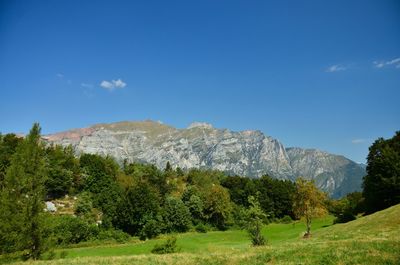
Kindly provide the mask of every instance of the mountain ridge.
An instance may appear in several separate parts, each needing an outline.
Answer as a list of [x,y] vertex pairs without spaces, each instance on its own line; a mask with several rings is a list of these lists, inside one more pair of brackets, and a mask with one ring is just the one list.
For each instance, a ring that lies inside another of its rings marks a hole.
[[221,170],[231,175],[240,175],[248,177],[260,177],[266,174],[279,179],[294,180],[300,176],[315,180],[316,185],[333,197],[340,197],[350,192],[360,190],[362,178],[365,174],[365,168],[347,158],[316,149],[305,149],[297,147],[285,147],[280,141],[257,130],[232,131],[228,129],[216,129],[210,123],[195,122],[182,130],[162,123],[149,120],[144,121],[125,121],[113,123],[101,123],[85,128],[71,130],[43,136],[46,141],[63,145],[72,145],[77,155],[84,152],[113,156],[120,164],[125,160],[133,162],[151,163],[162,169],[168,161],[173,166],[178,166],[184,169],[197,168],[205,168]]

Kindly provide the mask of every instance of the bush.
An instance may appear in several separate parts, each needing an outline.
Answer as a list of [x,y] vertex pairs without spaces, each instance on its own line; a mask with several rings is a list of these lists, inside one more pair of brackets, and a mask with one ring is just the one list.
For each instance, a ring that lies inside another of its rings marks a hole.
[[164,243],[160,244],[156,244],[152,250],[151,251],[152,253],[157,254],[161,254],[174,253],[178,251],[178,249],[176,243],[177,240],[176,237],[170,237]]
[[293,222],[293,219],[288,215],[286,215],[282,218],[281,218],[280,222],[284,224],[289,224]]
[[196,225],[195,230],[200,233],[207,233],[207,227],[202,223],[198,223],[200,224]]
[[63,259],[67,257],[68,253],[67,251],[63,250],[62,250],[59,255],[60,259]]
[[130,237],[129,234],[126,233],[120,230],[109,229],[107,230],[100,230],[100,231],[97,236],[97,239],[100,240],[114,240],[119,243],[123,243],[128,241]]
[[53,233],[55,238],[56,244],[60,245],[64,245],[75,244],[83,241],[87,241],[91,239],[96,237],[99,232],[99,228],[93,224],[89,224],[85,221],[80,218],[71,216],[59,216],[57,222],[54,228]]
[[234,207],[233,214],[234,222],[235,226],[239,228],[240,229],[245,229],[247,226],[247,209],[243,206],[234,204],[233,207]]
[[267,242],[265,238],[261,233],[261,230],[256,226],[251,226],[253,227],[249,227],[247,230],[251,239],[253,247],[254,246],[261,246],[266,245]]
[[356,219],[356,216],[353,214],[347,211],[343,213],[337,216],[337,217],[334,221],[335,225],[337,223],[346,223],[350,221],[352,221]]
[[76,215],[81,216],[87,215],[87,214],[91,213],[93,206],[92,201],[89,194],[87,192],[83,192],[79,197],[75,206],[75,207],[74,211]]
[[158,218],[157,216],[158,220],[151,219],[147,221],[146,222],[139,234],[139,239],[142,240],[151,239],[156,237],[160,234],[163,227],[162,226],[162,220],[159,216]]

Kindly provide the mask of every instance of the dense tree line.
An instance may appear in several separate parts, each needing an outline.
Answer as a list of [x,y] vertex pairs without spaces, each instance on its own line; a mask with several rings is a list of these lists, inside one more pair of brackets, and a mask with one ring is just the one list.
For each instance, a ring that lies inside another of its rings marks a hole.
[[363,185],[363,193],[365,200],[365,206],[367,213],[372,213],[396,204],[400,202],[400,130],[392,138],[388,139],[378,138],[369,149],[369,153],[367,159],[367,174],[364,178]]
[[[110,239],[120,242],[132,236],[137,236],[144,240],[155,237],[162,233],[185,232],[193,229],[203,232],[212,229],[224,230],[234,226],[248,230],[254,244],[264,244],[265,240],[260,233],[263,224],[280,219],[289,220],[305,216],[308,221],[327,204],[329,210],[338,217],[338,221],[349,221],[365,209],[378,209],[399,202],[399,132],[393,139],[387,140],[379,139],[370,149],[368,160],[368,174],[364,182],[364,193],[353,193],[340,200],[327,202],[326,197],[315,188],[314,184],[306,181],[295,183],[285,180],[274,179],[266,175],[258,179],[254,179],[238,176],[228,176],[219,171],[194,169],[185,171],[179,168],[174,168],[168,163],[163,171],[152,165],[125,161],[120,166],[112,157],[93,154],[83,154],[75,156],[72,148],[45,144],[40,138],[40,127],[35,123],[29,135],[24,138],[18,137],[14,134],[0,135],[0,254],[18,251],[25,251],[27,257],[38,258],[48,245],[67,245],[95,239],[101,240]],[[74,215],[60,215],[43,211],[45,201],[63,198],[66,196],[77,197],[74,207]],[[385,199],[378,206],[374,196]]]
[[338,200],[329,201],[328,206],[329,211],[337,217],[336,222],[347,222],[356,219],[356,216],[361,213],[370,214],[400,203],[400,130],[391,138],[387,139],[379,138],[370,146],[367,161],[367,174],[363,180],[363,188],[362,192],[355,192],[348,194],[343,198]]
[[[92,154],[82,154],[77,158],[71,147],[63,147],[45,143],[40,139],[40,126],[36,123],[28,136],[24,138],[11,134],[0,136],[0,182],[1,192],[0,253],[6,253],[21,250],[26,251],[28,257],[38,258],[49,244],[63,245],[77,243],[87,240],[109,238],[121,240],[130,235],[143,239],[155,237],[161,233],[184,232],[193,229],[204,231],[211,229],[224,230],[236,225],[242,227],[242,223],[248,215],[247,210],[257,205],[258,216],[265,216],[264,220],[289,216],[294,217],[292,209],[292,196],[295,187],[292,182],[277,180],[264,175],[261,179],[252,179],[236,176],[230,177],[219,171],[194,169],[185,171],[179,168],[174,168],[168,163],[163,171],[153,165],[124,162],[121,166],[111,157]],[[45,207],[44,202],[63,198],[67,196],[77,197],[74,208],[74,215],[59,215],[42,211]],[[256,229],[260,229],[258,218]],[[248,198],[252,198],[250,204]]]

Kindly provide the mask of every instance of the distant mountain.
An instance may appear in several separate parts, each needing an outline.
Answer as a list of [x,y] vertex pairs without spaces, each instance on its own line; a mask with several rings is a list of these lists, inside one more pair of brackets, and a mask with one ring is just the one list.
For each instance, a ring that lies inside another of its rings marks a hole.
[[319,150],[313,149],[291,148],[287,148],[286,150],[289,157],[290,163],[294,176],[306,176],[309,178],[314,179],[318,187],[327,192],[333,197],[341,197],[351,192],[360,190],[363,176],[366,175],[365,166],[356,163],[342,156],[330,154]]
[[86,128],[73,130],[44,136],[47,141],[63,145],[72,145],[77,153],[94,153],[102,155],[111,155],[120,163],[125,160],[153,164],[163,169],[168,161],[174,166],[178,166],[184,169],[195,168],[208,168],[220,170],[230,174],[236,174],[256,178],[266,174],[276,178],[294,180],[300,176],[310,179],[314,179],[319,187],[334,197],[340,197],[352,191],[360,190],[362,180],[366,168],[344,157],[316,150],[296,148],[286,148],[277,140],[265,135],[259,131],[246,131],[236,132],[225,129],[217,129],[206,123],[194,123],[185,129],[179,129],[153,121],[142,121],[140,122],[121,122],[109,124],[99,124]]

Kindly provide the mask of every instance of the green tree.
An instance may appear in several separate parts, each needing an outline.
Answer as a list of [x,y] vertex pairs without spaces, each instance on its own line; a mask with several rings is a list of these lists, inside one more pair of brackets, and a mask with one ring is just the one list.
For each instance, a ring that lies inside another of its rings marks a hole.
[[259,246],[264,245],[266,244],[266,240],[264,236],[262,235],[263,221],[266,217],[266,214],[265,214],[260,206],[259,202],[253,196],[249,196],[248,201],[250,206],[246,212],[247,222],[246,228],[252,241],[252,245],[255,246]]
[[[154,225],[158,223],[158,227],[162,225],[162,222],[158,222],[160,213],[160,198],[156,191],[146,182],[139,182],[137,185],[126,190],[117,208],[116,218],[112,221],[116,227],[132,235],[140,235],[143,229],[145,229],[145,235],[152,231],[159,231],[162,229],[155,229]],[[157,220],[157,223],[154,223],[153,220]]]
[[61,146],[57,145],[46,148],[46,154],[48,162],[48,178],[46,182],[46,188],[48,197],[53,198],[59,198],[70,192],[73,186],[74,180],[79,173],[79,167],[78,160],[75,158],[73,150],[71,146],[65,148]]
[[169,161],[168,160],[166,166],[164,170],[165,172],[169,172],[173,170],[171,165]]
[[332,213],[336,218],[334,222],[337,223],[345,223],[356,219],[356,214],[364,212],[364,199],[361,192],[354,192],[346,195],[347,196],[338,200],[333,200],[329,201],[328,209],[330,213]]
[[229,190],[231,201],[238,205],[246,206],[245,207],[249,206],[248,201],[248,197],[252,195],[254,196],[256,194],[257,190],[255,183],[252,179],[246,177],[236,176],[232,176],[225,178],[221,183],[221,185]]
[[304,237],[308,237],[311,236],[311,226],[312,218],[323,216],[326,212],[325,204],[326,199],[326,195],[316,187],[313,181],[309,181],[299,177],[296,181],[296,190],[294,196],[294,201],[293,208],[295,215],[299,218],[304,217],[306,225],[306,232]]
[[191,185],[187,186],[182,195],[182,200],[189,210],[191,215],[192,222],[195,224],[199,223],[200,221],[204,220],[204,203],[201,197],[201,195],[199,191],[195,186]]
[[256,183],[257,189],[259,193],[259,201],[261,206],[266,213],[272,217],[281,218],[287,215],[294,217],[294,214],[292,210],[293,202],[293,194],[295,191],[295,186],[293,182],[289,181],[274,179],[268,176],[263,176],[259,179],[252,180]]
[[167,194],[171,191],[171,187],[167,180],[167,176],[173,172],[172,170],[165,173],[161,171],[154,165],[143,164],[135,163],[125,165],[124,170],[126,175],[133,177],[134,181],[139,182],[147,182],[158,191],[161,196],[161,199],[164,199],[166,194]]
[[185,232],[189,230],[191,223],[191,215],[189,210],[181,200],[177,198],[173,197],[168,197],[165,202],[163,209],[163,213],[164,227],[167,232]]
[[363,195],[365,198],[366,213],[372,213],[394,205],[400,202],[400,130],[392,138],[387,140],[380,138],[374,142],[369,149],[369,153],[367,159],[367,174],[364,178],[363,183]]
[[84,174],[83,190],[91,194],[93,206],[94,207],[102,211],[103,215],[102,220],[104,226],[110,226],[112,221],[116,215],[117,207],[121,198],[121,190],[116,180],[119,168],[118,164],[110,157],[102,157],[98,155],[90,154],[83,154],[80,158],[80,165]]
[[12,156],[15,152],[17,147],[23,140],[21,137],[17,137],[15,134],[11,134],[1,135],[0,133],[0,189],[3,185],[3,181],[4,181],[7,169],[10,165]]
[[226,189],[219,185],[212,185],[211,189],[207,192],[205,200],[204,210],[205,216],[210,223],[216,227],[221,230],[226,230],[231,221],[231,213],[232,207],[230,199],[229,193]]
[[[46,243],[43,235],[44,227],[44,211],[43,213],[45,189],[44,186],[47,176],[43,144],[40,141],[40,127],[38,123],[35,123],[27,136],[18,146],[11,160],[5,180],[5,186],[1,193],[2,204],[0,231],[1,237],[8,245],[7,249],[2,248],[2,252],[20,250],[26,250],[28,258],[38,259],[45,249]],[[6,221],[10,225],[3,225]]]
[[188,208],[192,217],[192,220],[195,224],[204,219],[204,204],[200,197],[196,195],[191,195],[189,199],[185,204]]
[[86,192],[83,192],[79,194],[79,195],[74,208],[74,212],[76,216],[80,217],[80,218],[93,223],[97,221],[99,216],[97,209],[93,208],[93,205],[92,200],[90,194]]

